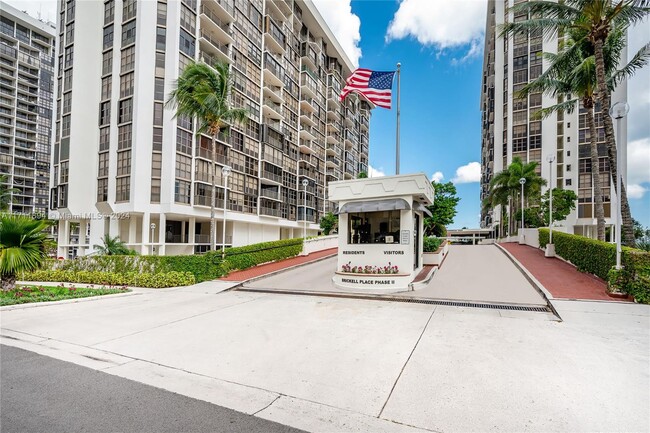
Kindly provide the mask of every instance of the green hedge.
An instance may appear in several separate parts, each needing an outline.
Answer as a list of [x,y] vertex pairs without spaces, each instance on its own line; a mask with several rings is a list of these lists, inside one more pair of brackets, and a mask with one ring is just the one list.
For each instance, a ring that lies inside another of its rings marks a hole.
[[445,239],[444,238],[432,237],[425,237],[423,240],[423,251],[426,252],[436,252],[437,250],[442,244]]
[[[616,245],[609,243],[576,235],[559,232],[553,232],[553,239],[556,255],[574,264],[580,271],[593,274],[609,282],[609,288],[633,295],[638,302],[650,303],[650,253],[626,247],[622,247],[621,262],[623,268],[620,272],[613,269],[616,264]],[[539,229],[539,240],[540,246],[545,247],[549,240],[549,229]]]
[[194,276],[189,272],[176,272],[176,271],[161,273],[141,273],[137,272],[119,273],[96,271],[49,270],[39,270],[21,274],[20,279],[24,281],[53,282],[63,282],[121,286],[129,286],[155,288],[174,287],[190,285],[196,282]]
[[[165,274],[173,283],[177,282],[176,273],[188,274],[192,276],[192,281],[185,284],[167,284],[165,279],[161,280],[162,287],[193,284],[199,282],[215,279],[227,274],[231,270],[240,270],[249,268],[259,264],[295,256],[301,252],[303,247],[303,239],[299,238],[260,243],[241,247],[226,248],[226,259],[222,261],[220,250],[200,255],[163,256],[84,256],[71,260],[48,260],[40,272],[50,272],[42,274],[31,273],[30,281],[55,281],[99,284],[130,285],[141,287],[155,287],[154,277]],[[38,279],[37,275],[47,279]],[[89,274],[95,275],[92,279]]]

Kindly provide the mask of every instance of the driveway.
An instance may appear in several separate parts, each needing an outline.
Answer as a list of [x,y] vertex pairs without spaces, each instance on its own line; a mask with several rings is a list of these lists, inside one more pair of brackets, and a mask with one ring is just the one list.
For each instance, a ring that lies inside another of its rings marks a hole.
[[205,288],[146,290],[132,295],[37,307],[1,309],[1,343],[88,367],[307,431],[371,431],[375,432],[446,431],[644,431],[649,425],[650,310],[647,306],[572,302],[558,306],[565,322],[557,322],[548,314],[340,298],[233,292],[216,293]]

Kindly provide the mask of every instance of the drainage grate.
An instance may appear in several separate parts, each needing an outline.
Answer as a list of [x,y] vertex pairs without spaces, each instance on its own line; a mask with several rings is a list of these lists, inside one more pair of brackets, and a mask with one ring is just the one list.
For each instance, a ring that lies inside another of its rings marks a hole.
[[295,295],[310,296],[331,297],[351,299],[357,299],[396,302],[447,306],[471,308],[478,308],[517,311],[552,313],[548,306],[534,306],[511,304],[499,304],[470,302],[446,300],[424,299],[420,298],[402,297],[390,295],[367,295],[343,293],[325,292],[316,292],[298,291],[274,289],[263,289],[242,287],[235,289],[236,291]]

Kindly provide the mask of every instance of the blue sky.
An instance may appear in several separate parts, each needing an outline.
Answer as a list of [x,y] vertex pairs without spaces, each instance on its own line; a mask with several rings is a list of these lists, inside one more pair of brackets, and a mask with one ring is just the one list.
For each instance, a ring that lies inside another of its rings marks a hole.
[[[393,70],[398,61],[402,63],[401,97],[401,173],[423,172],[430,176],[444,176],[443,181],[454,180],[461,200],[453,227],[478,227],[479,202],[478,163],[480,159],[480,84],[482,69],[483,35],[487,0],[314,0],[324,18],[351,59],[363,67],[378,70]],[[628,188],[633,217],[650,227],[650,91],[650,67],[646,67],[630,81],[628,92],[630,111],[628,119]],[[395,174],[395,111],[378,108],[373,111],[370,134],[370,161],[374,174]],[[10,4],[35,16],[40,12],[42,18],[54,20],[56,12],[56,0],[5,0]],[[630,32],[630,52],[635,51],[650,40],[647,21]]]

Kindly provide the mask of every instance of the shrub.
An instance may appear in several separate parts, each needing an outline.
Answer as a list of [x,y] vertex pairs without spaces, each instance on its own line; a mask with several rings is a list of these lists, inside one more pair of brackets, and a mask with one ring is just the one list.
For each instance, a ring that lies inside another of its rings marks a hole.
[[122,273],[116,273],[97,271],[46,270],[38,270],[31,272],[22,274],[20,278],[24,281],[62,282],[92,284],[116,286],[131,286],[153,288],[173,287],[190,285],[195,283],[195,278],[190,272],[177,272],[175,271],[155,274],[151,273],[140,273],[136,272]]
[[[303,239],[286,239],[282,240],[262,243],[239,247],[230,248],[226,250],[226,260],[224,271],[246,269],[259,264],[280,260],[298,255],[302,251],[303,245]],[[215,255],[219,253],[215,252],[206,255]]]
[[444,240],[443,238],[429,237],[425,237],[423,240],[423,251],[426,252],[435,252],[442,244]]
[[[553,241],[557,255],[574,264],[580,271],[593,274],[609,282],[610,289],[630,294],[639,302],[650,303],[650,253],[626,247],[622,247],[621,262],[623,269],[618,271],[612,268],[616,265],[616,245],[577,235],[573,235],[560,232],[553,232]],[[540,246],[545,246],[549,241],[549,229],[539,229],[539,236]]]

